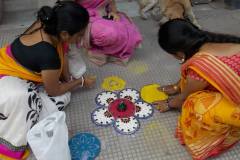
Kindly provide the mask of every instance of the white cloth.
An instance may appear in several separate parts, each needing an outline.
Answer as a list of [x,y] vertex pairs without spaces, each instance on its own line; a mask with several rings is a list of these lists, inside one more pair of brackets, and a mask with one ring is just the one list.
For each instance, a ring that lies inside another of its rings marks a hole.
[[0,121],[1,119],[0,128],[0,143],[7,143],[7,146],[16,150],[22,148],[26,147],[27,143],[26,136],[29,129],[39,121],[39,117],[43,118],[53,112],[64,109],[66,105],[70,102],[70,97],[72,95],[68,92],[60,96],[52,97],[48,96],[44,90],[39,89],[39,86],[37,86],[33,83],[29,81],[23,80],[19,78],[10,76],[6,76],[0,79],[0,86],[1,90],[0,95]]
[[48,96],[45,91],[43,91],[39,93],[39,95],[42,100],[42,110],[40,114],[39,115],[39,121],[40,121],[51,114],[57,111],[62,111],[69,103],[71,98],[71,94],[72,93],[68,92],[60,96],[54,97]]

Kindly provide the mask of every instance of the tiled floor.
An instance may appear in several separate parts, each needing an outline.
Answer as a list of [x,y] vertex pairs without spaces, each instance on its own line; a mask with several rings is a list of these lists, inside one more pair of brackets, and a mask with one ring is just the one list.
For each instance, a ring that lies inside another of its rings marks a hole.
[[[155,112],[153,117],[147,120],[141,122],[141,129],[135,135],[129,136],[120,135],[115,132],[112,127],[104,128],[95,126],[91,121],[90,114],[95,107],[94,97],[101,91],[101,84],[104,78],[110,76],[115,75],[124,79],[127,83],[126,87],[135,88],[139,90],[144,85],[152,83],[158,83],[162,85],[177,81],[179,77],[179,65],[173,58],[161,50],[157,43],[157,35],[158,27],[157,23],[151,20],[144,21],[138,17],[137,6],[136,2],[119,1],[119,6],[120,10],[127,11],[139,27],[144,37],[143,48],[137,49],[135,55],[129,63],[127,67],[123,67],[111,64],[106,65],[102,67],[98,67],[90,63],[86,60],[88,67],[88,73],[97,75],[97,84],[94,89],[86,90],[80,90],[73,93],[71,102],[66,110],[68,127],[71,135],[80,132],[89,132],[99,137],[102,143],[102,149],[98,160],[187,160],[191,158],[183,146],[182,147],[174,137],[174,133],[178,112],[170,112],[162,114]],[[240,35],[240,10],[233,11],[224,9],[222,3],[218,1],[207,5],[195,6],[194,10],[200,24],[207,30],[220,32],[231,33],[236,35]],[[23,30],[9,25],[10,27],[0,29],[0,45],[10,41]],[[218,160],[235,160],[240,159],[240,145],[236,145],[235,147],[215,159]],[[33,155],[28,160],[34,160]],[[138,68],[142,68],[140,72]]]

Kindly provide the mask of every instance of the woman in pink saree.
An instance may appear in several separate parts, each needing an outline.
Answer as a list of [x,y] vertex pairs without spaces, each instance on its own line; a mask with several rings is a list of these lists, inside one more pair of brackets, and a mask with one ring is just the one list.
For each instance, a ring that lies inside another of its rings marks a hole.
[[142,41],[142,37],[138,29],[128,16],[123,13],[117,11],[116,4],[114,0],[74,0],[79,4],[86,8],[88,10],[90,17],[90,22],[84,38],[81,42],[82,46],[87,49],[90,60],[98,65],[102,65],[108,62],[113,62],[117,63],[124,64],[130,59],[134,52],[134,51]]

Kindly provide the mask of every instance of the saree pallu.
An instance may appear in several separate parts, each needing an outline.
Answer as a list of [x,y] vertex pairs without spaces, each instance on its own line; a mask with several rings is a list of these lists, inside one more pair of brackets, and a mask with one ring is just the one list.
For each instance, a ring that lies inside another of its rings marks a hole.
[[105,56],[109,56],[118,58],[122,60],[127,60],[133,55],[134,49],[138,47],[138,46],[142,41],[142,37],[137,27],[129,17],[126,14],[119,12],[120,17],[119,21],[107,20],[103,18],[100,12],[104,8],[106,13],[103,15],[107,15],[107,12],[111,10],[111,8],[107,7],[109,1],[105,0],[81,0],[76,2],[83,6],[88,10],[90,17],[90,22],[86,31],[84,38],[82,42],[83,47],[88,49],[93,55],[100,57],[101,55]]
[[239,141],[240,137],[240,77],[225,64],[213,56],[206,53],[199,53],[188,61],[182,67],[182,73],[181,88],[184,89],[184,85],[186,81],[187,74],[187,70],[191,69],[198,73],[202,77],[212,86],[218,90],[216,91],[206,90],[200,91],[190,95],[185,101],[182,107],[182,112],[180,118],[179,116],[178,125],[176,131],[176,136],[179,140],[181,144],[185,144],[193,159],[196,160],[202,160],[218,155],[231,147]]
[[26,159],[29,154],[26,137],[27,133],[32,126],[38,122],[41,110],[47,110],[51,111],[56,110],[62,110],[69,103],[70,99],[70,93],[67,93],[61,96],[53,97],[48,96],[44,90],[38,85],[33,82],[42,82],[41,75],[33,72],[29,71],[17,63],[12,56],[10,46],[0,49],[0,91],[0,160],[21,160]]
[[[12,55],[11,50],[11,46],[9,45],[0,49],[0,73],[1,77],[4,75],[13,76],[18,77],[23,79],[28,80],[35,82],[42,82],[41,76],[39,73],[33,72],[32,72],[21,65],[16,61]],[[57,49],[61,63],[61,70],[60,75],[61,73],[63,68],[64,58],[64,49],[62,44],[58,44],[60,45],[57,45]]]

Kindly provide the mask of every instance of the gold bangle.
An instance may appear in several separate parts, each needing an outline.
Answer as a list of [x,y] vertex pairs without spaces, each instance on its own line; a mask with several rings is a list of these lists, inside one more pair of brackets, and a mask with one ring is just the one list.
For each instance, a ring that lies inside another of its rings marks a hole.
[[179,89],[178,85],[174,85],[173,88],[173,89],[177,91]]
[[84,85],[85,80],[83,76],[81,78],[81,87],[85,86]]

